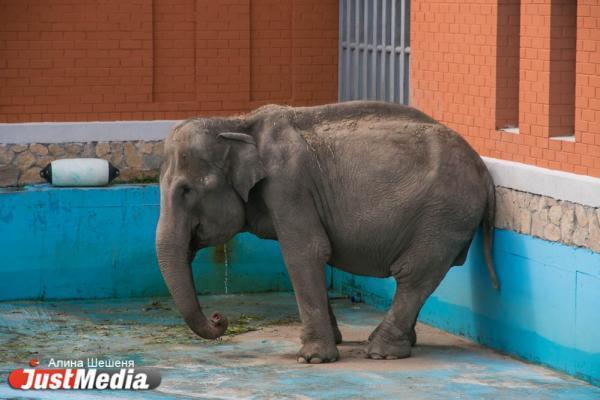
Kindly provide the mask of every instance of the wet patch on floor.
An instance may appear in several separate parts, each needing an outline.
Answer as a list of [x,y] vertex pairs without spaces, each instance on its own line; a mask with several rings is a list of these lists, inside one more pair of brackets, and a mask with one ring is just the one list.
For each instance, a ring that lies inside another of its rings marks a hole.
[[296,363],[295,353],[299,347],[300,328],[294,296],[287,293],[272,294],[203,296],[201,301],[207,314],[217,309],[230,319],[228,335],[216,341],[207,341],[197,337],[185,326],[169,298],[154,299],[0,303],[0,398],[57,399],[54,392],[21,392],[10,389],[5,382],[9,370],[22,367],[32,358],[39,358],[43,365],[50,359],[84,359],[93,357],[118,360],[131,359],[140,367],[156,367],[161,370],[162,384],[153,392],[60,392],[60,399],[143,399],[183,398],[224,399],[256,398],[299,399],[317,398],[336,399],[423,398],[432,399],[463,398],[518,398],[533,396],[537,398],[600,399],[600,389],[565,375],[504,356],[460,338],[423,325],[417,327],[418,343],[410,359],[383,361],[365,359],[364,347],[369,334],[383,318],[382,312],[364,304],[355,304],[346,299],[331,300],[345,341],[339,346],[341,361],[332,364],[310,365]]

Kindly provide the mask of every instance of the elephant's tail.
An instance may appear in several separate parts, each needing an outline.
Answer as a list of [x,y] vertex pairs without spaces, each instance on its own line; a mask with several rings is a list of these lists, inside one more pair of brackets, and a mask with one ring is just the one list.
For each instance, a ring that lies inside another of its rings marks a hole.
[[493,287],[499,291],[500,286],[498,280],[492,255],[492,249],[494,228],[496,199],[495,198],[495,187],[491,177],[488,173],[488,200],[487,205],[483,219],[483,235],[484,255],[487,267]]

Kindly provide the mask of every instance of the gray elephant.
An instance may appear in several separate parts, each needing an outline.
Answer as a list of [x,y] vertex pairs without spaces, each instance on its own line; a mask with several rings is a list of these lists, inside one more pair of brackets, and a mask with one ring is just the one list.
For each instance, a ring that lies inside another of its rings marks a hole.
[[240,117],[189,119],[173,128],[165,142],[165,157],[160,176],[160,216],[157,228],[156,245],[160,269],[177,308],[190,328],[202,338],[218,338],[227,328],[227,319],[216,312],[209,319],[203,313],[197,298],[190,263],[199,249],[224,243],[239,232],[249,231],[261,238],[278,240],[296,296],[303,328],[297,361],[315,363],[336,361],[339,355],[336,345],[342,338],[328,299],[325,275],[325,264],[355,274],[377,277],[394,277],[398,284],[393,303],[384,319],[371,335],[366,349],[368,357],[375,359],[407,358],[415,341],[414,325],[423,303],[439,284],[451,266],[463,264],[473,237],[479,226],[483,224],[484,254],[493,285],[498,286],[491,255],[491,244],[494,222],[495,196],[493,181],[481,158],[459,135],[414,108],[380,102],[349,102],[322,106],[298,108],[268,105]]

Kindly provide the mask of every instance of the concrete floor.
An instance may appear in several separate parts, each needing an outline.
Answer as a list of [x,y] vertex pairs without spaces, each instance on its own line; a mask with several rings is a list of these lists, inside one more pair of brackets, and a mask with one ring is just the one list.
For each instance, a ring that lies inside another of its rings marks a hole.
[[[195,337],[182,323],[169,299],[0,303],[0,398],[41,399],[154,399],[177,398],[218,399],[378,399],[382,398],[431,399],[505,399],[532,397],[539,399],[600,399],[600,388],[544,368],[519,361],[424,325],[417,326],[418,343],[410,359],[382,361],[364,359],[365,339],[384,316],[382,312],[363,304],[353,304],[345,298],[332,301],[345,340],[340,346],[341,359],[338,363],[317,365],[297,364],[295,354],[298,348],[300,328],[293,295],[277,294],[206,296],[201,300],[207,313],[218,310],[230,318],[231,335],[212,343]],[[136,366],[160,368],[163,382],[156,390],[149,392],[107,391],[68,392],[32,391],[24,392],[13,390],[5,383],[9,370],[25,367],[30,358],[38,358],[44,366],[51,359],[85,359],[89,357],[135,360]]]

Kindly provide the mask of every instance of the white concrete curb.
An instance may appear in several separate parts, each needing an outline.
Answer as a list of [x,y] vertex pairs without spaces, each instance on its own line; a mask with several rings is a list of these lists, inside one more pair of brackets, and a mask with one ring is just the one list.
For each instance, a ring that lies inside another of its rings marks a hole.
[[27,143],[55,143],[101,141],[161,140],[165,138],[171,127],[176,124],[179,120],[158,120],[156,121],[76,122],[42,123],[26,123],[10,124],[4,123],[0,124],[0,143],[22,144]]
[[496,186],[501,186],[517,190],[551,197],[556,199],[569,201],[593,207],[600,207],[600,179],[588,176],[581,175],[543,168],[515,162],[486,157],[482,157],[491,173]]

